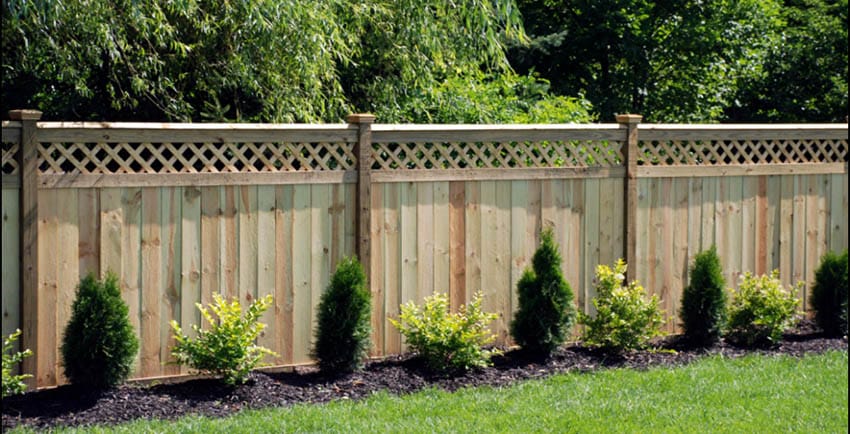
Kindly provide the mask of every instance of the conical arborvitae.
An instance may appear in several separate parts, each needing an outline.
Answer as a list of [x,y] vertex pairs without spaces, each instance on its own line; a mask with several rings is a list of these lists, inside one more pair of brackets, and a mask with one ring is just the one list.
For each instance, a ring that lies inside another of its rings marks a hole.
[[91,272],[80,283],[72,309],[71,318],[65,330],[61,350],[65,375],[71,383],[99,389],[116,386],[124,381],[131,372],[132,364],[139,345],[137,338],[128,316],[128,307],[122,300],[116,275],[108,273],[103,281],[98,281]]
[[370,345],[370,337],[371,295],[366,283],[366,276],[360,263],[354,258],[347,258],[342,260],[332,278],[329,287],[322,295],[318,310],[318,320],[315,344],[312,355],[316,359],[321,370],[328,373],[344,373],[351,372],[361,367]]
[[727,298],[720,260],[716,251],[717,247],[713,246],[709,249],[697,254],[691,269],[689,285],[684,289],[681,303],[680,316],[685,337],[692,345],[707,346],[719,340],[726,322],[726,308]]
[[846,250],[840,255],[829,251],[822,259],[819,267],[815,272],[815,280],[812,290],[811,305],[815,312],[815,320],[827,336],[840,336],[847,333],[847,316],[846,312],[848,296],[848,251]]
[[526,269],[517,285],[519,307],[511,326],[511,334],[515,342],[528,352],[547,355],[564,342],[574,324],[576,313],[573,303],[574,297],[571,287],[562,275],[561,268],[562,259],[557,245],[554,240],[552,231],[548,229],[541,234],[541,244],[534,254],[532,261],[533,269]]

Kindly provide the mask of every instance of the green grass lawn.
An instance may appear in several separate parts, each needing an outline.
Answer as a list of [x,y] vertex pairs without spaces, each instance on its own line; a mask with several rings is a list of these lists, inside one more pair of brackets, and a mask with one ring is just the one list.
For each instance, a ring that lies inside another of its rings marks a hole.
[[802,357],[750,356],[740,359],[707,358],[687,366],[674,369],[657,368],[647,371],[620,369],[560,375],[544,380],[530,381],[506,388],[475,388],[452,393],[430,390],[402,397],[380,394],[359,402],[336,402],[326,405],[302,405],[289,408],[246,411],[227,419],[187,417],[174,422],[140,421],[112,428],[72,429],[61,432],[122,432],[126,433],[161,432],[243,433],[266,432],[362,432],[366,433],[497,432],[648,432],[691,432],[695,433],[718,432],[749,433],[788,432],[848,433],[848,355],[846,351]]

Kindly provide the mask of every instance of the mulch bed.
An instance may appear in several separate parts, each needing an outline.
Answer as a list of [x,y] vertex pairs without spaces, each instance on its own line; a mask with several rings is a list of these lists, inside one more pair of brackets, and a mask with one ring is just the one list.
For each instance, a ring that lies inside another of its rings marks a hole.
[[220,417],[231,415],[243,409],[293,405],[299,403],[322,403],[343,399],[361,399],[379,391],[404,394],[435,386],[452,391],[460,388],[484,385],[503,386],[527,379],[540,378],[570,371],[588,371],[616,367],[643,369],[662,366],[671,367],[682,365],[708,355],[721,354],[727,357],[738,357],[753,353],[800,356],[834,350],[848,350],[847,338],[825,338],[807,320],[787,334],[780,346],[763,349],[741,348],[722,342],[708,349],[692,349],[682,344],[678,335],[657,342],[660,349],[676,351],[641,351],[615,356],[576,345],[562,347],[546,360],[535,359],[515,350],[493,358],[494,366],[454,376],[440,376],[429,373],[416,357],[398,356],[369,363],[362,372],[334,378],[321,375],[315,368],[297,368],[292,372],[253,372],[247,384],[236,387],[228,387],[213,379],[196,379],[177,383],[148,386],[137,383],[131,383],[109,391],[97,393],[66,386],[10,397],[3,400],[2,419],[3,430],[23,425],[39,428],[101,424],[116,424],[137,419],[173,419],[190,414]]

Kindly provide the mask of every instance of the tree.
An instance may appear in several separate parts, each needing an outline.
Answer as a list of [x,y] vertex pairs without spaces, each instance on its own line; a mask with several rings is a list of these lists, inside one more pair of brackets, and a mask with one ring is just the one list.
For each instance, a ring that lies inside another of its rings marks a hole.
[[776,1],[676,0],[649,1],[637,0],[519,0],[519,4],[532,42],[528,47],[514,47],[511,51],[512,63],[520,73],[535,71],[551,82],[555,93],[563,95],[585,95],[598,111],[600,121],[611,121],[616,113],[641,113],[647,121],[681,122],[722,120],[725,108],[732,105],[740,84],[760,72],[769,45],[775,36],[779,5]]
[[[45,119],[94,120],[319,122],[337,122],[353,111],[371,111],[383,122],[519,121],[535,110],[553,111],[552,119],[570,120],[577,107],[586,116],[585,104],[522,89],[545,87],[545,81],[513,74],[505,57],[505,42],[525,40],[519,13],[511,2],[487,0],[472,2],[406,0],[289,2],[276,0],[141,2],[128,0],[28,1],[11,0],[3,6],[3,110],[25,107],[43,110]],[[495,88],[515,89],[523,104],[490,107],[477,103]],[[424,99],[462,103],[469,90],[454,84],[463,82],[482,92],[469,99],[469,106],[420,103]],[[467,110],[475,115],[457,116]]]

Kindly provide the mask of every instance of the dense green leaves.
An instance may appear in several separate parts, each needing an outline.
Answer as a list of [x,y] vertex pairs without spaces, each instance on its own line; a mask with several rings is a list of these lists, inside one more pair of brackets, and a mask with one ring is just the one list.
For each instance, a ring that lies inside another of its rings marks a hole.
[[29,348],[22,351],[15,351],[15,344],[22,331],[18,329],[8,336],[3,338],[2,357],[2,392],[1,396],[4,398],[11,395],[22,393],[26,390],[26,384],[22,381],[33,376],[29,374],[22,374],[16,375],[12,372],[15,368],[24,358],[32,356],[32,352]]
[[847,333],[847,316],[846,312],[848,300],[848,249],[841,254],[830,252],[824,255],[819,266],[815,272],[815,281],[812,287],[811,305],[815,312],[815,320],[828,336],[839,336]]
[[719,257],[716,251],[716,246],[711,248],[696,255],[690,271],[689,285],[683,290],[681,303],[680,316],[685,337],[694,345],[710,345],[717,341],[722,334],[726,319],[726,289]]
[[82,279],[77,290],[76,297],[71,307],[71,317],[64,331],[61,348],[62,361],[65,375],[71,383],[88,387],[101,388],[113,387],[123,382],[130,374],[134,358],[139,347],[137,336],[129,320],[129,309],[121,297],[117,275],[109,271],[103,280],[99,280],[91,273]]
[[611,121],[616,113],[640,113],[650,122],[755,121],[843,121],[847,113],[847,0],[750,0],[664,1],[626,0],[518,0],[532,44],[511,50],[511,60],[519,72],[534,71],[550,81],[554,92],[565,95],[585,94],[598,111],[600,121]]
[[[545,82],[512,74],[505,56],[504,42],[524,40],[519,12],[508,2],[486,0],[474,2],[404,0],[362,1],[325,0],[310,2],[258,0],[232,2],[216,0],[188,0],[164,2],[85,0],[70,2],[47,0],[34,4],[13,0],[3,7],[3,110],[23,107],[44,110],[46,119],[166,120],[193,121],[339,122],[350,112],[373,112],[383,122],[498,122],[543,119],[574,120],[586,118],[585,105],[526,90],[545,87]],[[493,91],[506,96],[506,101],[493,100]]]
[[316,338],[312,354],[322,371],[333,373],[345,373],[353,371],[361,367],[369,349],[371,328],[371,296],[366,280],[365,272],[356,258],[345,258],[338,266],[326,291],[322,293],[318,311]]
[[736,343],[749,346],[770,345],[775,345],[781,340],[783,332],[794,323],[799,300],[794,297],[794,289],[798,290],[803,283],[799,283],[796,288],[784,288],[779,278],[779,270],[775,270],[770,274],[755,276],[748,272],[743,275],[737,291],[733,293],[732,299],[728,308],[728,337]]
[[562,259],[552,231],[548,229],[541,234],[541,242],[532,259],[533,268],[525,270],[517,285],[519,307],[510,328],[511,334],[516,343],[526,350],[535,353],[548,354],[565,341],[576,318],[576,311],[573,304],[574,296],[569,283],[564,279],[561,269]]

